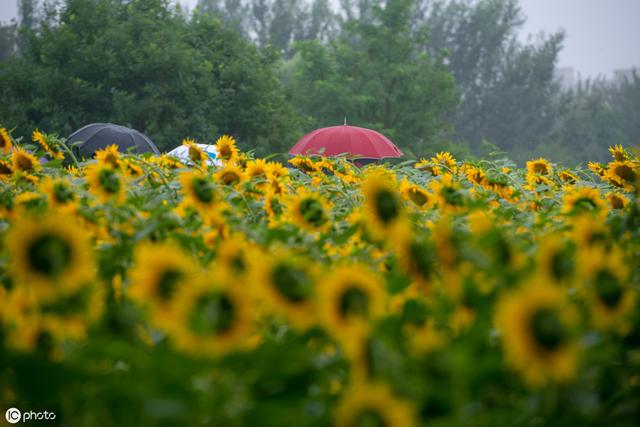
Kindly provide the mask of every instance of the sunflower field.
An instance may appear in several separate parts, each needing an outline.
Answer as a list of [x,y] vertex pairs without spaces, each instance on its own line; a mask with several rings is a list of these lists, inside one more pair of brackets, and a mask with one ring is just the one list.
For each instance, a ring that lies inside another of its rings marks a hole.
[[[223,166],[207,166],[205,154],[188,139],[190,163],[185,164],[170,156],[128,156],[111,147],[80,163],[57,137],[36,131],[30,138],[16,138],[2,127],[0,141],[0,403],[54,405],[61,425],[103,426],[200,425],[249,426],[635,426],[640,418],[640,160],[630,149],[611,147],[612,162],[569,169],[540,158],[521,168],[505,159],[460,162],[448,153],[395,165],[377,164],[358,169],[344,159],[296,157],[287,166],[239,152],[232,137],[222,136],[217,143]],[[42,164],[37,160],[46,154],[52,161]]]

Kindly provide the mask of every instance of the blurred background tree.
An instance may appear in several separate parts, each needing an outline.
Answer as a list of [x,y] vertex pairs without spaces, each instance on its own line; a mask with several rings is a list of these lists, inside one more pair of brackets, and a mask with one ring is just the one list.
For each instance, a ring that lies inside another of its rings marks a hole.
[[260,154],[286,151],[300,135],[318,127],[341,124],[346,116],[350,124],[371,127],[389,135],[409,155],[424,156],[442,148],[463,154],[487,155],[487,150],[499,149],[518,162],[541,155],[573,165],[587,159],[607,159],[607,147],[614,144],[637,145],[640,132],[640,83],[637,78],[624,82],[586,81],[570,91],[562,90],[553,74],[564,38],[563,32],[538,36],[524,43],[517,38],[526,19],[516,0],[339,0],[200,0],[193,14],[187,14],[168,0],[64,0],[40,3],[36,0],[18,0],[20,21],[0,27],[0,117],[8,126],[18,125],[20,135],[38,127],[64,135],[90,121],[113,121],[146,131],[163,149],[178,144],[181,137],[190,136],[206,141],[222,131],[238,136],[244,148],[256,148]]
[[231,133],[242,141],[245,148],[262,147],[275,150],[284,149],[295,121],[286,103],[272,64],[248,41],[207,14],[198,13],[189,18],[167,0],[67,0],[61,7],[44,17],[37,30],[27,31],[28,41],[18,53],[0,64],[0,115],[7,124],[18,126],[21,135],[36,127],[65,135],[85,124],[97,121],[109,121],[133,127],[147,133],[162,149],[177,145],[183,137],[190,136],[206,142],[221,132]]

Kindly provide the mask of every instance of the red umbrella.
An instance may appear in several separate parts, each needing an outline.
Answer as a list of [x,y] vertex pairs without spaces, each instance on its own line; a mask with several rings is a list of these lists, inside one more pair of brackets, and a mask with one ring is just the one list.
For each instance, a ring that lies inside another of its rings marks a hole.
[[323,128],[315,130],[301,138],[288,152],[292,155],[304,155],[319,154],[325,156],[334,156],[346,153],[348,157],[375,159],[381,159],[387,157],[401,157],[403,153],[385,136],[375,131],[364,128],[344,125]]

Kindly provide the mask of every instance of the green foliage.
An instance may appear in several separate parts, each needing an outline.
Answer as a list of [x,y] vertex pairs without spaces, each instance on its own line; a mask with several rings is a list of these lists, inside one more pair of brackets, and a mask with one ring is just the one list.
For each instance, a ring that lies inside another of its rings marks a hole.
[[246,148],[258,144],[272,152],[283,149],[293,121],[279,89],[279,83],[271,70],[271,65],[252,45],[208,15],[196,14],[190,19],[166,0],[68,0],[58,12],[44,20],[38,30],[30,34],[29,42],[20,55],[0,64],[0,115],[8,122],[16,123],[24,134],[36,127],[45,127],[65,135],[87,123],[107,121],[130,126],[146,133],[164,150],[176,145],[187,135],[204,142],[223,132],[234,134]]
[[443,119],[455,103],[454,82],[443,65],[417,49],[423,41],[411,31],[411,10],[413,2],[405,0],[389,1],[386,6],[372,8],[372,19],[368,21],[357,17],[343,24],[341,36],[327,46],[316,41],[297,44],[297,55],[284,66],[284,77],[293,105],[306,116],[309,129],[324,126],[341,124],[346,117],[349,124],[377,129],[387,135],[403,148],[420,155],[432,148],[436,137],[448,127]]
[[538,144],[544,140],[555,119],[552,109],[554,105],[554,95],[559,89],[553,78],[553,71],[564,35],[559,33],[544,37],[536,44],[522,44],[517,39],[517,34],[525,19],[516,0],[494,0],[479,2],[463,0],[429,2],[422,0],[416,18],[417,25],[430,35],[424,49],[434,54],[445,50],[449,69],[455,78],[461,101],[452,119],[455,129],[454,136],[456,140],[468,142],[474,150],[479,151],[482,140],[488,140],[507,151],[515,152]]
[[576,88],[558,95],[555,106],[556,116],[552,127],[546,140],[541,145],[533,145],[517,154],[516,160],[523,161],[534,154],[544,156],[570,164],[583,164],[590,160],[605,162],[609,156],[608,147],[613,145],[636,146],[640,143],[640,77],[636,74],[632,81],[613,82],[602,80],[580,82]]

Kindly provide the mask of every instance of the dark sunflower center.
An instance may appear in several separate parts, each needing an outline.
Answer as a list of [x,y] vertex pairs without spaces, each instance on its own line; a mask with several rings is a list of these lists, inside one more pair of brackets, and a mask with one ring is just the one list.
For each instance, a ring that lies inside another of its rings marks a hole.
[[237,272],[243,272],[245,271],[247,266],[246,263],[244,256],[240,251],[239,253],[232,257],[230,261],[230,265],[233,270]]
[[596,274],[595,289],[599,299],[610,309],[617,307],[621,300],[623,295],[623,290],[618,280],[612,273],[607,270],[601,270]]
[[548,170],[546,165],[542,163],[536,163],[535,165],[534,163],[533,169],[534,173],[541,174],[547,174]]
[[304,171],[307,172],[311,172],[315,171],[315,169],[311,163],[312,162],[306,161],[304,161],[299,164],[299,168]]
[[231,148],[228,146],[222,146],[220,149],[220,156],[221,158],[226,160],[230,158],[232,153]]
[[340,299],[340,311],[343,317],[366,317],[369,309],[369,296],[356,285],[349,285],[347,290],[343,293]]
[[563,250],[556,252],[551,258],[551,270],[552,274],[557,280],[561,280],[569,278],[573,274],[574,266],[573,259],[569,250],[564,248]]
[[388,425],[382,416],[373,408],[366,408],[360,412],[355,420],[354,419],[353,427],[387,427]]
[[224,184],[229,185],[236,183],[240,180],[240,176],[234,171],[230,171],[226,172],[222,175],[221,180]]
[[312,198],[308,198],[303,200],[300,204],[300,212],[305,222],[315,227],[319,227],[326,223],[327,220],[324,213],[323,207],[320,201]]
[[105,169],[100,169],[99,178],[99,182],[101,187],[108,193],[113,194],[117,193],[120,189],[121,183],[118,177],[116,172],[111,169]]
[[593,199],[592,199],[584,197],[577,199],[574,203],[574,209],[581,211],[590,211],[595,210],[597,206]]
[[12,172],[11,168],[4,162],[0,161],[0,174],[5,175],[10,175]]
[[398,217],[400,210],[398,201],[395,195],[390,190],[383,189],[378,192],[375,197],[375,207],[378,218],[386,225]]
[[192,331],[201,335],[219,335],[223,334],[231,329],[235,318],[235,308],[232,299],[227,295],[223,293],[214,293],[200,296],[195,303],[189,317],[189,326]]
[[422,206],[427,203],[428,199],[428,197],[423,192],[416,189],[413,189],[409,191],[409,197],[412,201],[412,202],[418,206]]
[[32,241],[28,247],[27,255],[31,268],[40,274],[52,277],[58,277],[71,264],[73,253],[71,245],[65,240],[59,236],[54,234],[44,234]]
[[169,269],[164,271],[159,280],[158,285],[158,297],[163,301],[169,301],[174,294],[179,282],[184,276],[183,272],[173,269]]
[[614,209],[623,209],[624,207],[624,203],[623,199],[619,197],[614,196],[609,200],[611,200],[611,204]]
[[434,254],[430,247],[426,243],[414,241],[409,244],[410,261],[412,266],[416,273],[422,277],[427,278],[431,276],[433,272],[434,262]]
[[632,182],[635,181],[635,176],[634,172],[632,168],[626,165],[620,165],[615,168],[615,174],[621,178],[626,181]]
[[286,298],[292,302],[299,302],[307,299],[311,292],[311,284],[308,276],[303,270],[294,266],[282,263],[275,266],[272,272],[272,279],[279,292]]
[[192,187],[195,194],[199,201],[206,203],[210,203],[214,198],[214,187],[212,183],[204,178],[197,177],[192,180]]
[[548,351],[552,351],[559,348],[565,340],[566,331],[556,312],[553,310],[548,308],[544,308],[536,311],[530,319],[530,325],[534,340],[541,348]]
[[27,171],[31,170],[34,166],[33,162],[32,161],[29,157],[25,156],[18,156],[17,161],[17,165],[19,170]]
[[54,193],[57,200],[61,203],[67,203],[73,200],[75,195],[69,186],[63,183],[56,183],[54,186]]

